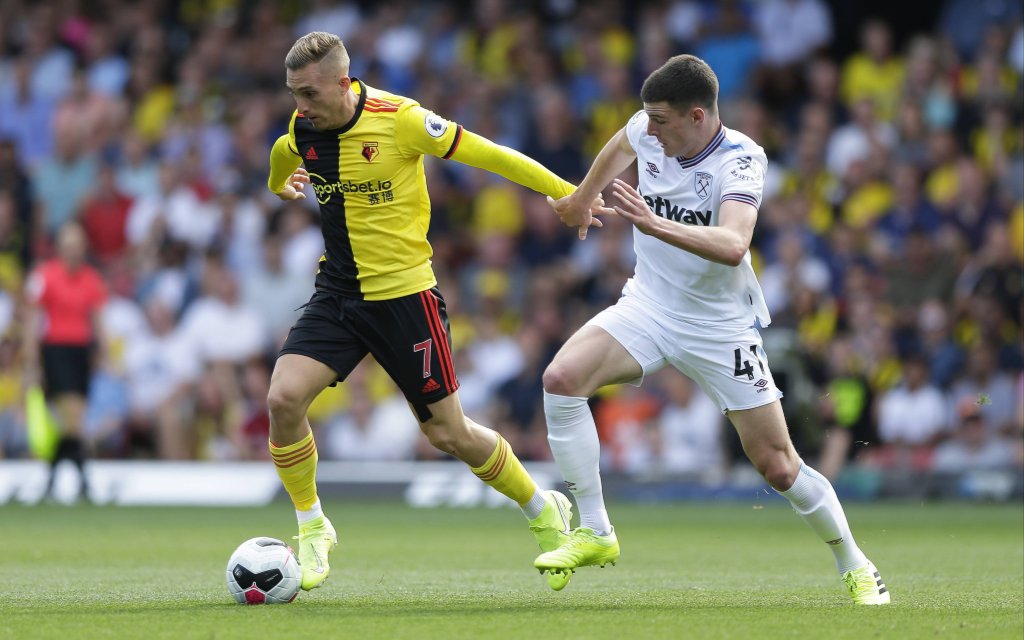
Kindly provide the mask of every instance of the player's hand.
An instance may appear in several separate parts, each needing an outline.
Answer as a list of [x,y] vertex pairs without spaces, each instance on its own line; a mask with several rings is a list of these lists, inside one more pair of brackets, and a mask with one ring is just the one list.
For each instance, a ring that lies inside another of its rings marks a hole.
[[600,194],[587,206],[581,206],[577,198],[572,194],[556,200],[547,196],[548,203],[566,226],[577,227],[579,240],[585,240],[590,226],[602,227],[603,223],[596,216],[604,214],[614,214],[615,211],[604,206],[604,201]]
[[306,169],[298,167],[289,178],[284,188],[276,194],[281,200],[288,201],[307,198],[304,192],[305,185],[310,183],[309,175]]
[[612,184],[612,193],[622,204],[622,206],[613,206],[615,213],[627,220],[642,232],[648,235],[652,235],[660,223],[658,218],[650,209],[641,195],[629,184],[619,179],[615,179]]

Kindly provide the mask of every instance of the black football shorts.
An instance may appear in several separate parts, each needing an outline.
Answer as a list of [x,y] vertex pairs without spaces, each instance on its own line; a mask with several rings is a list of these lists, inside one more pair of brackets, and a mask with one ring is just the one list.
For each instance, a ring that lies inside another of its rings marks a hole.
[[315,293],[290,331],[280,353],[304,355],[326,364],[338,374],[337,381],[343,381],[367,354],[371,354],[396,383],[415,410],[421,423],[432,417],[426,406],[453,394],[459,387],[452,360],[449,323],[443,298],[437,287],[418,293],[390,300],[376,301],[361,300],[323,292]]

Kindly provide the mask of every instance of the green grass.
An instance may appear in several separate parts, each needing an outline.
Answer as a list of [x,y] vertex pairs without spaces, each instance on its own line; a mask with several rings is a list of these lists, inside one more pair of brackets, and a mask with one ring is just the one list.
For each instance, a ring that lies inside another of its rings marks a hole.
[[245,607],[232,603],[224,584],[224,566],[233,547],[246,538],[264,534],[287,539],[293,534],[292,513],[285,503],[258,509],[0,507],[0,537],[6,550],[0,564],[0,638],[368,638],[629,638],[883,638],[1021,638],[1024,634],[1024,512],[1020,506],[905,504],[847,506],[861,546],[878,565],[893,595],[894,605],[878,608],[851,607],[834,571],[831,554],[781,500],[770,498],[761,505],[612,505],[623,554],[618,567],[581,569],[564,592],[552,593],[530,564],[536,552],[522,517],[515,510],[418,510],[397,504],[331,503],[326,505],[342,539],[328,584],[286,606]]

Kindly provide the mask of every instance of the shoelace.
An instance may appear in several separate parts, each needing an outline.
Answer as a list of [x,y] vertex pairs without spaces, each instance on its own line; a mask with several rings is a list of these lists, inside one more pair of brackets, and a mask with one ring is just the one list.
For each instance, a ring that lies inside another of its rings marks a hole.
[[567,542],[558,550],[560,551],[568,553],[576,552],[582,545],[592,541],[592,536],[576,529],[572,534]]
[[843,581],[852,593],[860,593],[871,592],[875,586],[875,581],[868,573],[851,571],[843,576]]

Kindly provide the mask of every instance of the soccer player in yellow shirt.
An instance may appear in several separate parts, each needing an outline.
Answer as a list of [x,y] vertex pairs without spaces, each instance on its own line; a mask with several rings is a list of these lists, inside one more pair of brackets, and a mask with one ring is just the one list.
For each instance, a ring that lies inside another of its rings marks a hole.
[[[316,31],[297,40],[285,58],[287,85],[297,104],[286,134],[277,139],[271,153],[270,190],[286,201],[315,195],[321,212],[325,251],[320,260],[315,293],[290,332],[276,362],[269,391],[270,450],[277,471],[296,508],[299,525],[299,559],[303,570],[302,589],[318,588],[329,574],[328,554],[338,544],[335,530],[320,508],[315,482],[317,450],[305,412],[320,391],[343,380],[369,352],[401,388],[431,444],[465,462],[481,480],[520,505],[542,550],[553,550],[568,539],[572,505],[562,493],[539,490],[503,437],[465,417],[459,401],[445,303],[432,272],[427,234],[430,210],[422,156],[428,154],[482,168],[556,199],[576,189],[519,152],[497,145],[420,106],[415,100],[373,88],[349,76],[349,56],[339,37]],[[549,577],[552,588],[563,588],[569,577]]]

